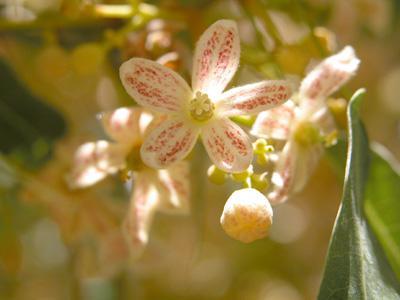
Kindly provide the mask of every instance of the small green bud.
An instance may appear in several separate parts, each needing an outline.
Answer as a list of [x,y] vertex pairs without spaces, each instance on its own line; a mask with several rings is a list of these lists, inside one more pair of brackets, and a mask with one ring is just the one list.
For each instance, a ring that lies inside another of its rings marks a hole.
[[276,150],[274,148],[272,145],[268,145],[265,147],[265,151],[268,153],[270,153]]
[[252,186],[252,184],[251,177],[247,177],[245,181],[242,182],[243,189],[244,188],[251,188]]
[[243,182],[253,174],[253,168],[251,164],[246,171],[239,173],[232,173],[231,175],[233,179],[234,180],[238,182]]
[[253,144],[253,150],[255,154],[259,155],[263,155],[274,151],[274,147],[273,146],[268,144],[266,140],[259,138],[261,139],[257,139]]
[[265,149],[267,145],[267,141],[264,139],[260,139],[262,138],[258,139],[253,143],[253,148],[255,153],[257,154],[261,154],[265,153]]
[[251,179],[252,187],[260,191],[262,191],[268,188],[269,184],[269,182],[267,178],[267,172],[260,174],[253,174],[251,177]]
[[266,165],[268,163],[269,159],[267,155],[265,154],[258,154],[256,160],[259,165]]
[[212,165],[208,168],[207,173],[208,177],[211,182],[218,185],[222,185],[225,182],[227,175],[225,172],[219,169],[214,165]]

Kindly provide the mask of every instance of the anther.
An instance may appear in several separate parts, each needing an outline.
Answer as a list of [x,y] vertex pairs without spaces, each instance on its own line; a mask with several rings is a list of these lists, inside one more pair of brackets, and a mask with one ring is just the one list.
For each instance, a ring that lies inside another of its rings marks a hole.
[[214,105],[209,98],[207,94],[203,94],[200,92],[196,92],[196,97],[190,101],[190,116],[197,121],[205,121],[210,119],[213,115],[215,107]]

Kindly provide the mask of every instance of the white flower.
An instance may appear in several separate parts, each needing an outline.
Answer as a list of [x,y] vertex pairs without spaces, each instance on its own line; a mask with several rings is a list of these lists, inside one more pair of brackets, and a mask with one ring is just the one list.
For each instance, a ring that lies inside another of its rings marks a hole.
[[232,116],[252,114],[277,106],[287,100],[291,93],[289,85],[286,81],[264,81],[239,87],[223,92],[237,70],[240,56],[240,44],[238,32],[235,22],[227,20],[220,20],[208,28],[203,34],[197,44],[193,62],[192,89],[181,76],[169,69],[155,62],[140,58],[133,58],[123,63],[120,69],[120,77],[127,92],[141,105],[155,111],[168,114],[169,118],[154,129],[146,138],[141,149],[141,155],[144,163],[153,168],[164,168],[184,158],[193,148],[200,134],[207,152],[215,165],[222,170],[229,172],[240,172],[245,170],[251,162],[253,154],[251,144],[247,135],[241,128],[228,118]]
[[75,154],[74,165],[68,180],[71,188],[83,188],[94,184],[109,175],[125,169],[132,171],[134,184],[129,210],[124,223],[124,231],[134,256],[138,256],[147,244],[150,225],[155,211],[160,210],[165,212],[188,213],[189,209],[189,166],[187,162],[180,162],[165,170],[155,170],[147,167],[141,161],[139,151],[146,131],[157,123],[162,117],[155,120],[153,115],[140,108],[120,108],[102,115],[102,122],[104,130],[115,142],[111,142],[103,140],[86,143],[79,147]]
[[273,213],[272,208],[267,198],[261,193],[255,189],[249,188],[245,188],[234,192],[229,198],[226,203],[220,221],[223,228],[227,234],[233,238],[245,243],[249,243],[258,239],[264,238],[268,233],[269,228],[272,224],[272,219]]
[[297,105],[291,99],[281,106],[259,114],[250,132],[257,137],[280,140],[287,140],[279,156],[272,180],[274,187],[268,197],[273,204],[284,202],[291,195],[301,190],[305,185],[323,152],[324,147],[320,136],[325,136],[335,130],[335,124],[326,104],[327,97],[338,89],[354,75],[358,68],[359,60],[356,56],[352,47],[348,46],[337,54],[327,58],[311,71],[302,82],[297,97]]

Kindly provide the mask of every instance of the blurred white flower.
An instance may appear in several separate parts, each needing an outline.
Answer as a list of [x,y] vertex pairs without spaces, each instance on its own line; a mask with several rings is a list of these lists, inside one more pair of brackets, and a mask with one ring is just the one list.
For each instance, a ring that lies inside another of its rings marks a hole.
[[382,99],[383,105],[387,108],[390,113],[400,114],[400,65],[398,67],[394,69],[386,75],[381,81],[378,86],[380,95]]
[[304,23],[295,22],[288,14],[275,10],[269,10],[268,13],[278,32],[280,37],[284,43],[290,45],[298,43],[303,39],[309,34],[309,27]]
[[94,184],[109,175],[124,170],[132,173],[134,184],[129,210],[124,225],[124,231],[134,256],[138,256],[142,251],[148,240],[148,233],[155,210],[177,213],[189,213],[189,182],[188,178],[189,168],[188,163],[183,161],[175,164],[168,169],[158,170],[150,169],[142,163],[139,152],[144,136],[152,121],[157,123],[158,119],[153,121],[154,116],[140,108],[120,108],[103,114],[101,119],[105,132],[116,142],[111,142],[102,140],[83,144],[76,152],[73,169],[67,178],[71,188],[83,188]]
[[359,60],[356,56],[352,47],[347,46],[340,52],[325,59],[308,74],[301,83],[298,94],[283,105],[274,109],[259,114],[250,132],[255,136],[270,139],[287,140],[279,157],[272,177],[273,191],[267,196],[273,205],[286,201],[289,196],[303,189],[323,152],[323,137],[335,131],[335,124],[326,103],[327,97],[333,93],[349,80],[354,75],[358,68]]
[[24,6],[24,2],[20,0],[14,0],[12,1],[8,0],[5,5],[0,11],[0,16],[3,17],[8,20],[16,22],[24,22],[31,21],[35,19],[36,19],[36,15],[33,11],[29,9]]

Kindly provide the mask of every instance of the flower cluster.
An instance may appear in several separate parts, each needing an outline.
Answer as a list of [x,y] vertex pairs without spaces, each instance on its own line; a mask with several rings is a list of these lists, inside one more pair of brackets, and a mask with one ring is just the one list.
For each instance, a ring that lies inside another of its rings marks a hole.
[[[349,80],[358,69],[359,61],[351,47],[347,46],[337,54],[329,57],[323,61],[311,71],[301,83],[299,90],[286,102],[280,106],[260,113],[257,117],[250,132],[253,136],[275,142],[283,142],[283,148],[272,154],[277,156],[271,178],[272,185],[268,191],[267,200],[264,196],[266,204],[260,201],[262,195],[250,188],[243,189],[232,194],[225,207],[221,220],[222,226],[229,235],[243,242],[250,242],[265,237],[272,222],[272,210],[268,204],[276,205],[282,203],[303,189],[323,153],[324,146],[334,142],[336,134],[336,125],[327,103],[327,98]],[[257,151],[263,143],[256,142],[255,150],[262,156],[266,151]]]
[[[292,95],[292,84],[286,80],[266,80],[225,90],[238,69],[240,57],[240,41],[236,23],[229,20],[220,20],[209,27],[199,39],[194,54],[191,86],[177,73],[161,64],[142,58],[131,58],[120,66],[120,77],[125,90],[142,108],[121,108],[102,115],[103,128],[115,142],[101,141],[84,144],[77,150],[74,167],[70,177],[71,187],[83,187],[93,184],[108,175],[120,171],[124,174],[130,174],[134,181],[131,204],[124,227],[130,245],[135,253],[139,253],[148,240],[148,232],[153,213],[157,210],[180,212],[187,212],[189,204],[188,162],[184,160],[189,154],[200,136],[205,149],[213,164],[209,171],[216,181],[222,182],[228,175],[244,183],[245,188],[234,192],[226,203],[221,219],[222,228],[232,237],[244,242],[249,242],[265,237],[272,222],[272,204],[281,203],[303,188],[323,151],[324,145],[335,133],[335,123],[326,104],[326,99],[354,75],[360,63],[351,47],[345,47],[341,52],[326,59],[307,75],[296,94]],[[274,166],[271,178],[272,185],[268,188],[267,178],[268,172],[253,174],[253,153],[263,158],[265,164],[272,148],[267,143],[275,140],[284,141],[282,149],[276,147]],[[258,115],[249,133],[260,140],[252,144],[252,137],[234,121],[235,117]]]
[[182,77],[173,71],[159,64],[149,60],[140,58],[133,58],[123,63],[120,69],[121,80],[126,90],[135,100],[140,105],[150,110],[168,115],[168,119],[158,125],[146,138],[141,148],[141,156],[145,164],[154,168],[164,168],[186,157],[193,148],[200,135],[205,148],[213,163],[221,169],[228,172],[242,172],[249,166],[252,160],[252,147],[246,132],[228,118],[232,116],[254,114],[277,106],[285,102],[291,95],[290,85],[285,81],[280,80],[270,81],[263,81],[224,91],[238,68],[240,56],[240,44],[238,32],[236,25],[233,21],[222,20],[215,23],[205,31],[198,42],[193,59],[192,89]]

